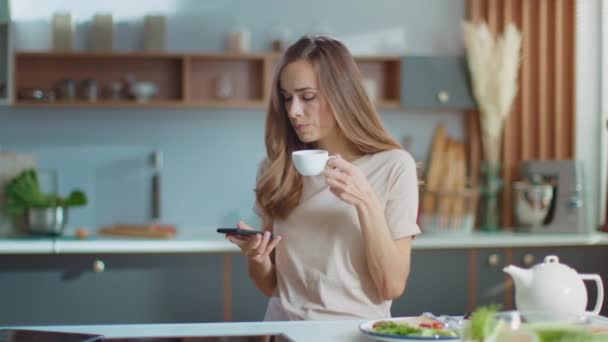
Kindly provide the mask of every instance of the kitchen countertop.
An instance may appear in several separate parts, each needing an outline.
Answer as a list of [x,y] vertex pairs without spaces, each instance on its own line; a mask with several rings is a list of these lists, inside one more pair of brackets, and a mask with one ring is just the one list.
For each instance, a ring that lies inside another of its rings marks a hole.
[[[238,253],[239,249],[215,232],[215,228],[201,229],[187,228],[180,228],[176,237],[165,240],[135,238],[94,236],[84,239],[80,239],[70,236],[55,238],[13,237],[7,237],[0,239],[0,254],[78,254],[103,253]],[[413,249],[452,249],[487,248],[578,246],[593,246],[608,245],[608,234],[597,232],[586,234],[539,234],[502,232],[498,233],[487,233],[477,232],[464,235],[424,234],[414,240]]]
[[[295,342],[306,341],[327,342],[341,341],[364,342],[371,342],[371,339],[359,332],[358,326],[365,320],[330,320],[324,321],[258,322],[203,323],[187,324],[152,324],[118,325],[63,326],[48,326],[26,327],[29,329],[98,334],[104,335],[108,338],[153,337],[188,336],[223,336],[285,334]],[[608,327],[608,319],[601,316],[596,316],[591,323],[594,326]]]
[[140,337],[198,336],[258,335],[277,334],[284,333],[295,342],[305,341],[328,342],[342,341],[365,342],[371,342],[372,340],[361,334],[358,329],[358,325],[364,321],[358,320],[341,320],[339,321],[305,321],[283,322],[242,322],[220,323],[172,324],[152,324],[118,325],[65,326],[48,326],[26,327],[28,329],[56,331],[99,334],[103,335],[109,338]]

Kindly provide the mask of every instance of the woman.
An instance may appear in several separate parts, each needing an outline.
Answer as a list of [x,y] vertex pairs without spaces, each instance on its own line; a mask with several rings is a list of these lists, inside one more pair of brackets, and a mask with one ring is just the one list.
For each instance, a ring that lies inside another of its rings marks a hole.
[[[411,239],[420,232],[416,222],[418,200],[417,179],[414,161],[387,132],[364,90],[356,63],[344,45],[331,38],[320,36],[305,36],[288,48],[277,66],[266,122],[265,138],[267,155],[258,174],[256,189],[256,210],[262,218],[264,233],[248,238],[226,236],[230,241],[238,245],[247,256],[250,276],[260,290],[270,298],[265,320],[333,319],[342,318],[389,318],[391,302],[404,292],[410,268]],[[303,177],[293,167],[291,152],[303,149],[322,149],[337,157],[329,160],[323,175]],[[239,228],[253,229],[241,221]]]

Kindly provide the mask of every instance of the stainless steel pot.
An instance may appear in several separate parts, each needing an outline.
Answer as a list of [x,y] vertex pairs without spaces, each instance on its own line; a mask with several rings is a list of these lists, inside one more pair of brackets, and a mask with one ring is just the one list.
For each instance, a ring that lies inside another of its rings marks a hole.
[[50,235],[57,236],[62,234],[68,222],[68,207],[44,207],[42,208],[28,208],[25,213],[25,221],[26,227],[30,233],[41,235]]

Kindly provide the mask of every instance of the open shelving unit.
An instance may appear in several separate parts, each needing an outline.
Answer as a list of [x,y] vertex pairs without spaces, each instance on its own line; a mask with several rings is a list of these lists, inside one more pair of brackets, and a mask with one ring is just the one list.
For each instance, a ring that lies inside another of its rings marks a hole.
[[[14,56],[14,80],[13,84],[14,104],[18,106],[41,106],[116,107],[199,107],[222,108],[262,108],[267,106],[273,70],[280,56],[274,53],[231,54],[227,53],[192,53],[102,52],[17,52]],[[377,84],[379,96],[377,106],[381,108],[398,108],[400,104],[400,68],[401,58],[397,56],[372,56],[368,57],[355,57],[365,78],[373,79]],[[99,94],[97,100],[91,102],[77,97],[73,100],[66,100],[59,98],[52,100],[31,100],[20,98],[19,91],[23,89],[38,89],[44,91],[54,91],[58,86],[59,82],[66,79],[72,79],[78,88],[80,82],[85,79],[96,80]],[[153,82],[158,88],[157,95],[145,103],[138,102],[133,99],[123,98],[116,100],[104,96],[104,89],[112,82],[122,82],[130,74],[134,75],[136,80]],[[228,94],[221,92],[222,86],[228,85]]]

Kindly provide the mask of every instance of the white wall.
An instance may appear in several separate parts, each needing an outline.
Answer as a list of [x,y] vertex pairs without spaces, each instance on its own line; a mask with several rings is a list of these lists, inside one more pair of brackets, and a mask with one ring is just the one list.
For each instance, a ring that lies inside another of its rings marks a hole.
[[587,221],[590,229],[596,228],[600,223],[600,209],[606,190],[604,185],[606,180],[601,171],[606,163],[606,155],[604,145],[606,124],[602,118],[601,97],[602,41],[601,29],[602,15],[602,0],[577,0],[576,61],[576,158],[584,162],[584,175],[586,195],[584,200],[587,210]]

